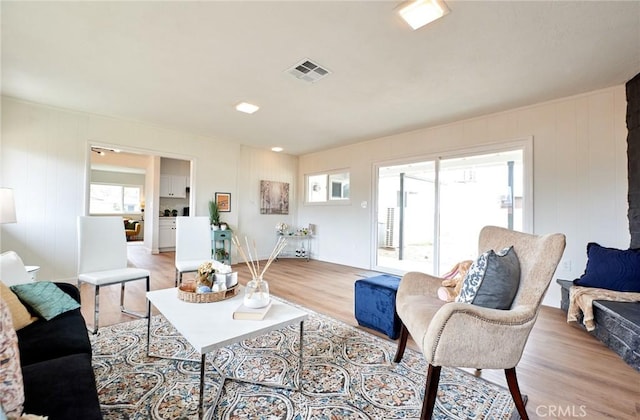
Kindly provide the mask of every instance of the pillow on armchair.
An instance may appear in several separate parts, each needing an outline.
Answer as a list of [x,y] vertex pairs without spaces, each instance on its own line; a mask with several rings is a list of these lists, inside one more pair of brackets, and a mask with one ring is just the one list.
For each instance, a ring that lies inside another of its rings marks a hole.
[[612,248],[603,247],[596,243],[589,243],[587,246],[587,255],[588,259],[584,274],[578,279],[574,280],[574,284],[578,286],[592,287],[624,292],[640,292],[640,249],[633,249],[623,250]]
[[125,218],[124,223],[124,225],[126,230],[135,230],[138,223],[137,221],[133,220],[126,220]]
[[520,267],[519,260],[515,251],[512,246],[496,253],[492,250],[483,253],[471,265],[463,281],[460,293],[456,298],[456,302],[468,303],[484,307],[505,310],[509,310],[519,288],[520,278]]
[[127,219],[124,219],[125,233],[127,240],[130,240],[131,238],[139,235],[141,231],[141,225],[140,221]]

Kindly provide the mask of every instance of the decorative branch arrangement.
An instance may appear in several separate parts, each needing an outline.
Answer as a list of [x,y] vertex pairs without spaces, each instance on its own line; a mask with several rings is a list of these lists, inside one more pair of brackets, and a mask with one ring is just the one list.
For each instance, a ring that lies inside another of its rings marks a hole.
[[238,250],[241,256],[244,260],[251,274],[253,279],[259,282],[263,280],[264,273],[265,273],[271,264],[285,247],[287,243],[286,239],[283,237],[279,237],[277,242],[268,259],[264,267],[260,271],[260,262],[257,258],[257,251],[255,241],[252,242],[253,248],[253,255],[248,240],[245,236],[246,252],[236,235],[233,234],[232,241]]

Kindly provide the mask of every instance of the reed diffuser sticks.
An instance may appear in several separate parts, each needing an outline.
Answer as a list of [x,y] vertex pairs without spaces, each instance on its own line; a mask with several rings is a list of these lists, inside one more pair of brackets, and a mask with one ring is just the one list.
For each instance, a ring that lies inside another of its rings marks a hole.
[[248,239],[245,237],[246,252],[236,235],[233,235],[232,240],[233,244],[235,245],[248,268],[253,278],[257,281],[262,281],[264,275],[271,264],[285,247],[287,243],[286,239],[283,237],[279,237],[277,242],[272,251],[264,267],[260,271],[260,263],[257,257],[257,250],[255,242],[253,240],[253,254],[252,254]]

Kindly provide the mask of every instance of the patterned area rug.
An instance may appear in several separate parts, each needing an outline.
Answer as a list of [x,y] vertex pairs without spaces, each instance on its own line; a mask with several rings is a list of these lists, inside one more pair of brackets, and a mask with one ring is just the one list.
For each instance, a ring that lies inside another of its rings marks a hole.
[[[421,355],[407,348],[402,363],[394,365],[395,344],[328,317],[309,311],[310,316],[304,325],[304,363],[302,373],[298,372],[298,347],[299,329],[296,325],[224,348],[207,358],[205,385],[205,419],[411,419],[419,417],[425,381],[426,363]],[[103,328],[92,338],[93,362],[104,419],[197,419],[199,388],[199,356],[162,316],[154,316],[152,323],[151,353],[171,357],[189,359],[194,361],[174,360],[148,357],[146,353],[146,320],[138,320]],[[508,390],[456,369],[442,368],[434,419],[511,419],[514,406]],[[299,387],[297,391],[273,388],[226,380],[219,402],[213,406],[220,378],[211,363],[230,376]]]

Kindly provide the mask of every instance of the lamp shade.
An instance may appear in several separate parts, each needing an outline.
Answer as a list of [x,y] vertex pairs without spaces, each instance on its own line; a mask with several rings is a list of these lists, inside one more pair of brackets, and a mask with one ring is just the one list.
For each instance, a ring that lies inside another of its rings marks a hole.
[[14,196],[12,188],[0,188],[0,224],[11,223],[17,223],[16,217]]

